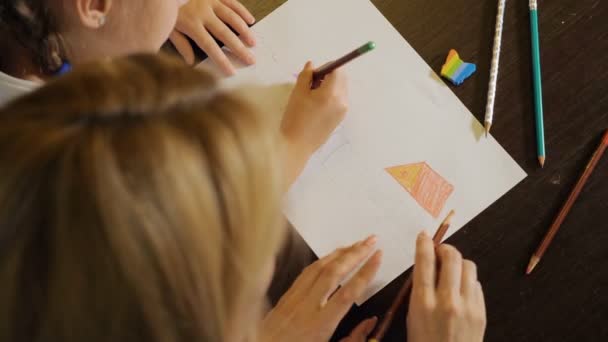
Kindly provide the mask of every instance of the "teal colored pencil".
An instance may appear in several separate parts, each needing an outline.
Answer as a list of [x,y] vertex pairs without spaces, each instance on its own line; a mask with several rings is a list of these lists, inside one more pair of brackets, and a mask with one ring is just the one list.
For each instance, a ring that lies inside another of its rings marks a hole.
[[538,11],[537,0],[530,0],[529,4],[530,10],[530,14],[532,53],[532,61],[533,81],[535,114],[536,128],[537,154],[540,165],[544,167],[546,158],[544,134],[543,103],[542,96],[541,64],[540,59],[540,48],[538,22]]

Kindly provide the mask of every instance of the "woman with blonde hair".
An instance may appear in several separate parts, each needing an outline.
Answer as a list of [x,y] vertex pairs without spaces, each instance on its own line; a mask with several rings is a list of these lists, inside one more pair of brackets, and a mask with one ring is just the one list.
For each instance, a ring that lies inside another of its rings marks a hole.
[[233,341],[232,335],[256,330],[255,317],[260,315],[275,256],[284,232],[278,202],[285,188],[282,138],[271,120],[234,95],[221,92],[210,75],[195,71],[167,58],[140,56],[98,64],[68,75],[9,105],[0,115],[0,240],[2,244],[0,267],[0,341]]
[[[219,90],[213,77],[167,58],[142,55],[94,64],[52,82],[29,95],[11,102],[0,114],[0,341],[166,341],[328,341],[343,316],[368,286],[380,264],[381,252],[374,252],[374,236],[329,254],[305,269],[275,308],[264,314],[266,292],[285,227],[280,214],[280,199],[295,171],[284,162],[285,144],[298,143],[297,149],[309,154],[325,140],[342,117],[312,112],[287,116],[281,121],[285,130],[308,138],[290,141],[280,134],[273,121],[236,94]],[[438,256],[449,277],[441,275],[438,287],[467,288],[444,313],[441,298],[409,309],[417,314],[418,331],[411,341],[481,341],[477,338],[454,339],[454,328],[464,327],[482,337],[479,306],[483,300],[474,271],[450,248]],[[435,261],[431,240],[422,236],[417,260],[424,261],[414,280],[414,293],[435,298]],[[376,324],[373,318],[361,323],[346,341],[361,342]],[[296,89],[309,89],[312,73],[307,67],[296,83]],[[317,101],[340,102],[322,91],[316,94]],[[332,90],[331,82],[340,82],[340,75],[333,75],[322,86]],[[364,264],[349,281],[339,286],[360,264]],[[304,106],[296,95],[288,106]]]

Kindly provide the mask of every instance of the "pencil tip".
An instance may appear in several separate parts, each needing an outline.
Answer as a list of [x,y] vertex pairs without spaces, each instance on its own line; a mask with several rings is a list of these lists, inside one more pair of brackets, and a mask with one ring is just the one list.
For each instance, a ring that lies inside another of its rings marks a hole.
[[485,134],[486,138],[488,137],[491,127],[491,123],[487,122],[485,124]]
[[538,158],[541,168],[544,168],[545,161],[545,157],[543,156],[539,156]]
[[540,258],[535,255],[533,255],[530,260],[530,261],[526,270],[526,275],[530,275],[535,268],[538,264],[540,260]]
[[453,210],[451,210],[448,215],[444,221],[444,224],[451,224],[451,221],[454,215],[455,215],[455,211]]

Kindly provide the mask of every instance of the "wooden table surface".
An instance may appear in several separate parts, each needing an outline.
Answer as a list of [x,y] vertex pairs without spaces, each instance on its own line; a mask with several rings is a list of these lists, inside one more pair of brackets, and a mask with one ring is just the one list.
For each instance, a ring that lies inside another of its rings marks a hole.
[[[598,143],[603,130],[608,128],[608,0],[574,0],[540,1],[539,12],[544,93],[547,160],[545,168],[540,170],[536,156],[532,100],[528,0],[507,1],[493,135],[529,175],[527,179],[447,240],[477,263],[486,298],[488,314],[487,341],[608,341],[608,155],[602,160],[544,258],[531,276],[524,276],[524,269],[532,252],[540,241]],[[478,72],[460,88],[454,88],[454,92],[476,117],[483,123],[497,0],[371,0],[432,68],[439,71],[450,48],[456,48],[464,59],[478,64]],[[403,275],[361,307],[353,309],[337,333],[343,337],[357,322],[366,317],[383,314],[403,281]],[[243,0],[245,4],[259,20],[285,1],[281,0]],[[405,341],[405,313],[402,309],[385,341]]]

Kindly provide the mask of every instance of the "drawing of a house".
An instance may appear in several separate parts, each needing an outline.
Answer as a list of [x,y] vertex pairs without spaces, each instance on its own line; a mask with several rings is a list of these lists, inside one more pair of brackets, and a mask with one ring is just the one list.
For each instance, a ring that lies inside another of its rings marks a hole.
[[422,207],[435,218],[439,216],[447,200],[454,190],[454,186],[448,182],[425,162],[416,163],[391,167],[385,169],[404,189],[408,191],[411,195],[418,203]]

